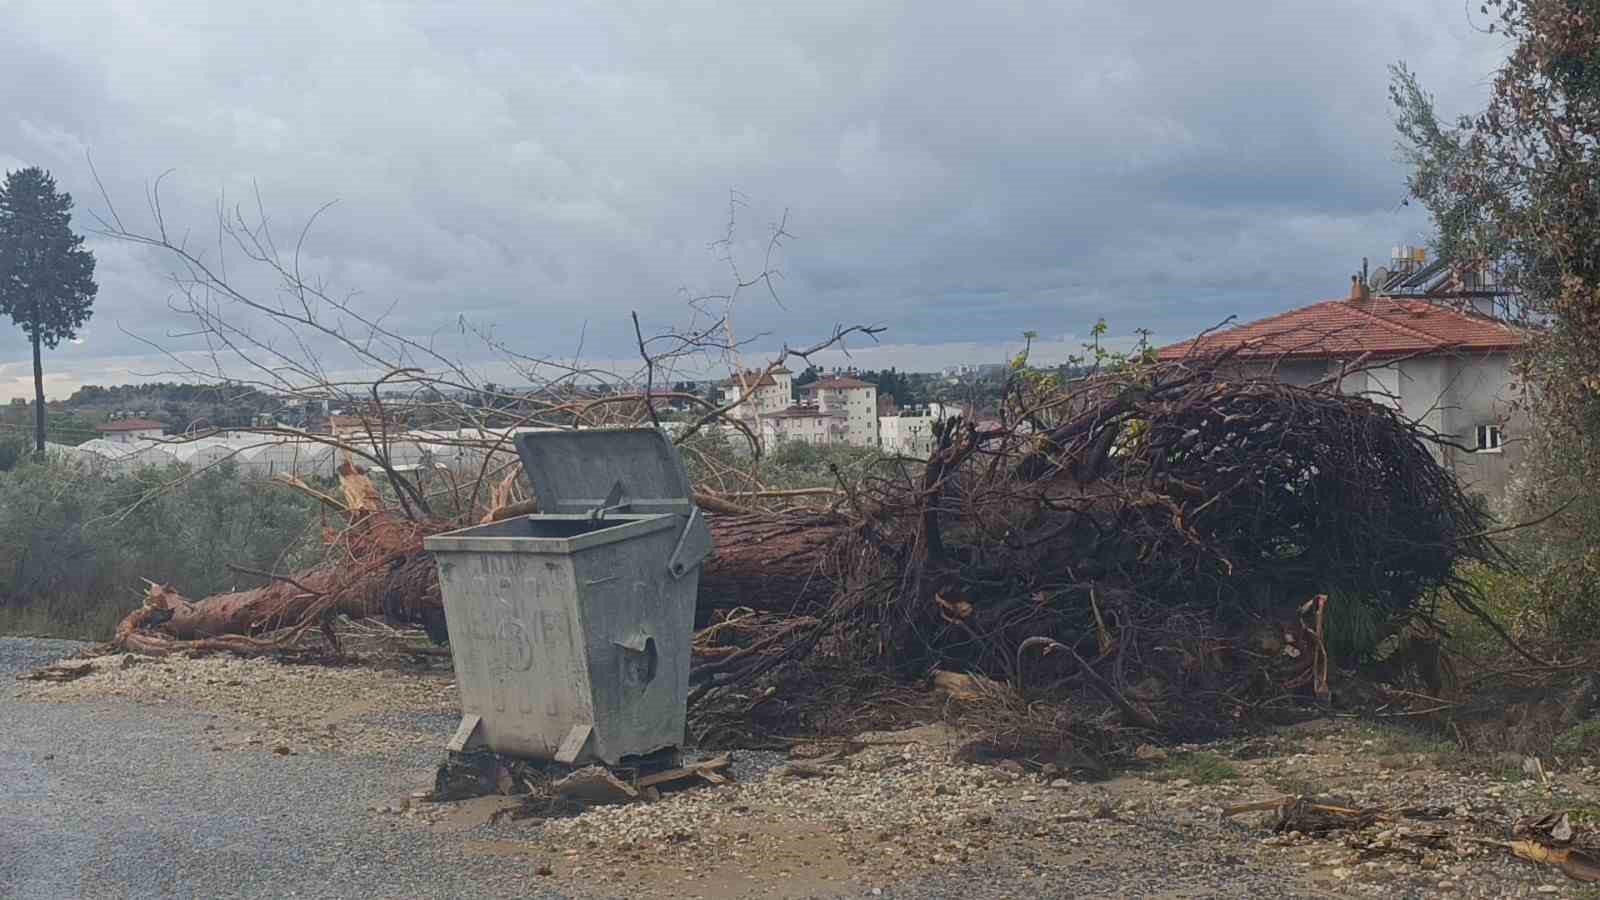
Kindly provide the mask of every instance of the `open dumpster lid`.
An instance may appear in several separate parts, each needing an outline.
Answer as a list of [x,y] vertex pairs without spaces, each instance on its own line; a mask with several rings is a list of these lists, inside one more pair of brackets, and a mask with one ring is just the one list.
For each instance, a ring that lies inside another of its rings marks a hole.
[[540,513],[583,513],[624,504],[633,513],[666,512],[690,513],[693,509],[689,479],[676,449],[662,431],[652,427],[537,431],[518,434],[514,441]]

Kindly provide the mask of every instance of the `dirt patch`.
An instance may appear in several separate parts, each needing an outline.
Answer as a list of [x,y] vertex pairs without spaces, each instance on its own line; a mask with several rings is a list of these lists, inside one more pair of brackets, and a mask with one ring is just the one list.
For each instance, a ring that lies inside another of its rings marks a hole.
[[[588,810],[569,819],[515,821],[495,815],[516,805],[514,797],[434,805],[415,797],[381,798],[363,814],[458,837],[463,853],[492,855],[526,868],[528,880],[569,894],[650,898],[856,896],[922,875],[973,870],[1080,876],[1085,887],[1136,882],[1146,894],[1191,895],[1228,892],[1229,885],[1272,883],[1280,895],[1497,897],[1521,895],[1585,896],[1558,871],[1513,859],[1503,848],[1460,844],[1409,856],[1371,850],[1384,827],[1316,836],[1275,832],[1269,813],[1223,818],[1224,806],[1294,794],[1340,794],[1363,806],[1434,806],[1451,820],[1509,824],[1520,817],[1570,809],[1577,823],[1600,817],[1600,772],[1584,757],[1542,759],[1549,781],[1525,775],[1521,756],[1469,753],[1424,731],[1346,720],[1318,721],[1223,743],[1150,748],[1142,767],[1105,782],[1086,782],[1039,771],[962,761],[962,736],[939,723],[799,746],[793,759],[779,753],[736,753],[734,782],[666,794],[657,802]],[[292,665],[217,657],[125,663],[111,655],[94,660],[94,671],[70,683],[19,686],[25,698],[63,702],[115,699],[150,705],[178,704],[218,712],[217,745],[260,749],[268,743],[362,755],[381,748],[442,748],[440,735],[381,724],[425,713],[448,723],[456,714],[455,694],[448,675]],[[431,772],[416,768],[415,789],[430,787]],[[227,729],[249,730],[256,744]]]
[[92,658],[92,672],[66,683],[30,683],[19,687],[19,698],[57,702],[112,700],[150,705],[177,704],[217,714],[222,721],[208,727],[208,750],[368,753],[427,746],[438,741],[431,732],[399,724],[391,713],[402,711],[412,716],[456,716],[460,710],[453,678],[448,672],[375,670],[369,668],[287,664],[264,658],[243,658],[221,655],[192,659],[180,656],[154,658],[130,654],[115,654]]

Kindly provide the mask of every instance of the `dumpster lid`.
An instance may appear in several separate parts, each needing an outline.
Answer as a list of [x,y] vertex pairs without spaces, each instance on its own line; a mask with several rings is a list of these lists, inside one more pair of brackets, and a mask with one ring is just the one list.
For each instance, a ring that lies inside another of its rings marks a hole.
[[689,479],[675,447],[664,433],[654,427],[537,431],[517,434],[514,441],[540,513],[586,513],[613,506],[612,511],[689,513],[693,510]]

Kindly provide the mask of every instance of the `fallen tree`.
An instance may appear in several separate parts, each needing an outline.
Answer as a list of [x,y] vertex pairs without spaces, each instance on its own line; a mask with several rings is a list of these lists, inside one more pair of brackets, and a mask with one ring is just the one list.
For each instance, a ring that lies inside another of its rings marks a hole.
[[[365,474],[348,465],[340,475],[347,495],[368,498],[339,509],[348,527],[326,532],[330,553],[322,566],[287,576],[240,569],[242,574],[270,578],[266,586],[190,600],[172,586],[150,583],[143,606],[123,618],[112,641],[119,648],[150,653],[203,649],[262,654],[281,648],[314,626],[336,644],[329,620],[340,615],[356,618],[381,617],[396,625],[419,625],[439,644],[447,640],[437,574],[432,557],[422,546],[424,537],[456,527],[456,523],[437,521],[410,522],[383,507]],[[742,607],[790,615],[820,606],[833,594],[835,583],[822,563],[844,520],[824,513],[793,512],[771,515],[753,513],[710,517],[709,524],[718,552],[701,571],[700,605],[705,616],[715,609]]]
[[1328,635],[1332,622],[1370,632],[1347,664],[1358,664],[1408,641],[1435,641],[1443,631],[1436,604],[1451,601],[1480,616],[1473,588],[1456,574],[1464,560],[1499,568],[1506,560],[1487,536],[1488,515],[1434,456],[1442,440],[1384,405],[1339,392],[1333,382],[1306,387],[1230,374],[1226,357],[1132,366],[1067,387],[1016,379],[998,424],[957,420],[939,429],[937,449],[924,468],[909,474],[900,466],[867,479],[853,491],[852,525],[830,550],[839,588],[825,611],[804,629],[756,637],[747,653],[699,667],[696,699],[711,699],[785,667],[802,668],[821,655],[903,678],[944,670],[981,674],[1016,696],[987,708],[1029,710],[1026,696],[1056,695],[1061,716],[1041,723],[1022,711],[1015,721],[1060,737],[1109,734],[1214,733],[1263,710],[1331,699]]
[[[1304,387],[1228,375],[1224,359],[1136,366],[1067,386],[1014,379],[998,424],[956,419],[938,428],[936,450],[924,466],[891,459],[845,492],[836,510],[749,512],[711,517],[716,552],[701,574],[702,633],[694,676],[696,702],[711,699],[759,678],[821,659],[904,678],[942,669],[975,673],[1014,692],[1047,691],[1071,697],[1072,720],[1049,725],[1063,734],[1107,729],[1201,734],[1272,705],[1330,699],[1329,620],[1369,623],[1373,648],[1386,637],[1438,635],[1437,603],[1452,600],[1476,612],[1471,587],[1456,576],[1459,561],[1502,565],[1483,512],[1432,454],[1440,440],[1389,408],[1323,385]],[[189,646],[259,653],[339,615],[385,617],[442,632],[437,581],[421,538],[460,523],[411,521],[382,506],[370,484],[352,468],[345,473],[344,529],[330,533],[328,565],[251,591],[188,602],[159,585],[117,631],[118,645],[153,652]],[[516,506],[500,491],[500,515]]]

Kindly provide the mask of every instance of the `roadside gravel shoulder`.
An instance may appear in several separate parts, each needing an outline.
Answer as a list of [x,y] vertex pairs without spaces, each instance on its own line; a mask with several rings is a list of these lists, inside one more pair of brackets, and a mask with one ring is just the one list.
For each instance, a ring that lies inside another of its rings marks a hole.
[[1221,817],[1221,806],[1303,790],[1336,792],[1373,805],[1451,804],[1464,816],[1507,822],[1520,814],[1589,803],[1595,770],[1564,770],[1551,785],[1439,766],[1429,754],[1398,752],[1394,737],[1354,723],[1323,722],[1266,739],[1153,752],[1149,769],[1097,785],[952,760],[957,738],[939,725],[866,738],[867,747],[820,763],[825,773],[801,778],[780,753],[735,753],[734,783],[671,793],[656,803],[592,809],[570,820],[494,820],[517,801],[497,796],[450,804],[421,803],[410,795],[428,784],[457,715],[450,673],[286,665],[265,660],[96,658],[94,674],[63,685],[20,685],[13,676],[76,649],[71,643],[0,639],[0,786],[0,897],[456,897],[802,897],[987,898],[1047,896],[1188,897],[1274,896],[1431,897],[1582,896],[1557,872],[1512,860],[1497,848],[1447,847],[1429,855],[1369,851],[1338,836],[1274,835],[1265,816]]

